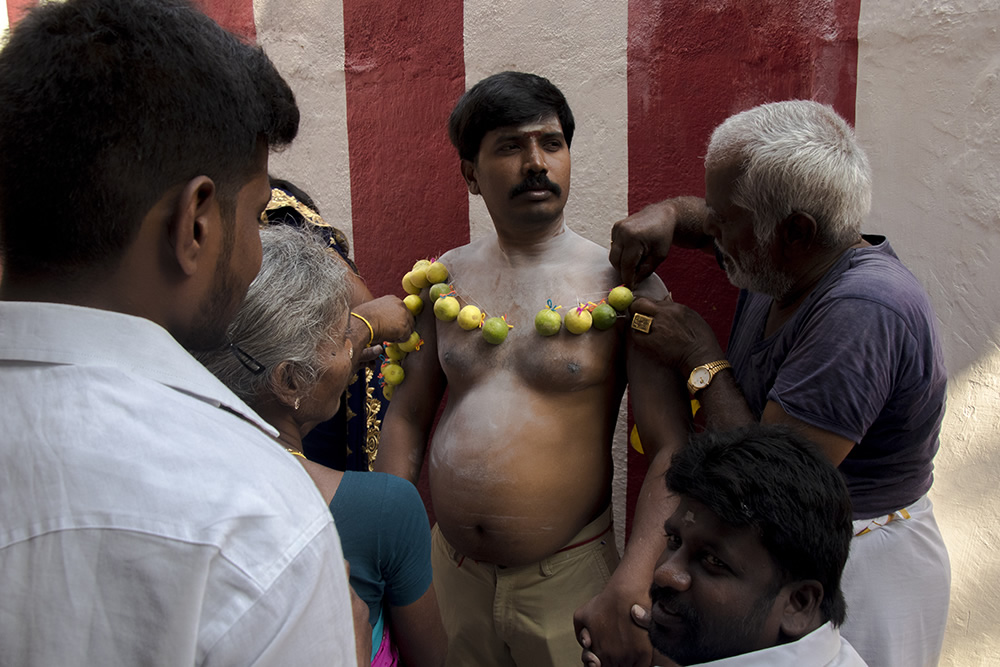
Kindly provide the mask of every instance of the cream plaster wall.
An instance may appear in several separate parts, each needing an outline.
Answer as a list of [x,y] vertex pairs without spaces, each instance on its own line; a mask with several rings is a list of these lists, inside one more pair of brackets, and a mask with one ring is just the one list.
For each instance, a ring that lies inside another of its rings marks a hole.
[[888,234],[898,254],[929,290],[939,319],[950,379],[949,402],[931,497],[951,555],[953,579],[949,625],[941,664],[951,667],[1000,664],[1000,549],[1000,517],[994,508],[1000,503],[1000,250],[1000,55],[998,37],[1000,5],[996,0],[896,0],[892,2],[861,2],[857,131],[871,158],[875,181],[873,211],[868,229]]
[[[628,173],[627,152],[627,2],[623,0],[556,0],[544,3],[515,0],[495,0],[491,2],[469,2],[465,4],[464,46],[467,88],[487,76],[505,70],[527,71],[546,77],[563,91],[574,113],[576,127],[572,147],[572,187],[565,214],[569,228],[608,248],[612,222],[627,216]],[[614,518],[619,552],[624,546],[627,452],[625,398],[614,438],[615,477],[613,481]],[[472,239],[492,232],[493,226],[481,197],[470,195],[470,227]]]
[[312,196],[325,217],[343,231],[353,245],[353,233],[347,129],[343,0],[315,0],[291,2],[287,0],[254,0],[254,11],[259,41],[294,91],[301,112],[300,133],[291,147],[270,157],[269,169],[273,175],[290,180]]

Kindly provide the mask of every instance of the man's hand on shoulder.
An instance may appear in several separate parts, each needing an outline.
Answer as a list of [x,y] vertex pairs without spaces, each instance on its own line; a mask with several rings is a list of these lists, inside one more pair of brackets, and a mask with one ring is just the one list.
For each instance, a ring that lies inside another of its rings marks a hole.
[[633,287],[655,271],[667,256],[671,245],[693,249],[711,249],[712,238],[704,233],[703,228],[708,212],[703,199],[694,197],[678,197],[650,205],[628,217],[615,223],[612,229],[612,243],[608,259],[619,272],[626,286]]
[[633,606],[648,610],[652,605],[647,591],[637,590],[622,591],[618,589],[612,580],[604,590],[575,612],[574,623],[577,639],[583,649],[581,660],[586,667],[649,667],[652,659],[652,647],[645,626],[640,624],[643,615],[634,616]]
[[711,328],[699,314],[686,306],[674,302],[668,293],[665,298],[655,301],[639,296],[630,307],[630,318],[637,314],[652,318],[647,333],[630,326],[628,332],[628,342],[646,354],[661,361],[664,365],[674,368],[685,377],[695,366],[726,358]]
[[669,200],[648,206],[640,211],[614,224],[612,230],[612,242],[609,257],[611,263],[620,273],[625,285],[631,288],[652,274],[667,255],[671,245],[676,218],[673,206]]

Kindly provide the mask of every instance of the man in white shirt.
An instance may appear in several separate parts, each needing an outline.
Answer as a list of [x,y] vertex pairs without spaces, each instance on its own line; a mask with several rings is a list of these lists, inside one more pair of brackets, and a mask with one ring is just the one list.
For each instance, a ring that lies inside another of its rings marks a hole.
[[0,665],[355,665],[350,601],[340,546],[329,512],[303,469],[272,439],[276,432],[184,351],[218,344],[261,263],[257,220],[268,201],[267,150],[293,140],[299,117],[293,94],[261,50],[243,44],[196,11],[174,0],[74,0],[38,6],[14,28],[0,55],[0,234],[4,271],[0,297]]
[[757,425],[734,431],[713,431],[693,438],[687,447],[674,455],[665,477],[668,490],[679,497],[679,506],[663,525],[668,543],[658,562],[650,593],[653,604],[647,620],[650,639],[657,653],[681,665],[711,665],[715,667],[852,667],[866,664],[838,632],[847,608],[839,585],[852,538],[851,505],[845,483],[833,465],[800,435],[783,427]]

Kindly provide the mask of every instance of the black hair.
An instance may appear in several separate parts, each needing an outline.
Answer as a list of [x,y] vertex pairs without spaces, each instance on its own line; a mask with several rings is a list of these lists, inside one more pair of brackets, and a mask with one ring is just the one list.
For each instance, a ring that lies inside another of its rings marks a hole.
[[222,212],[228,222],[235,207],[236,195],[252,174],[260,146],[276,147],[290,143],[298,131],[299,113],[292,92],[261,49],[244,43],[182,0],[70,0],[65,3],[45,3],[31,10],[12,31],[0,55],[0,238],[7,275],[70,275],[78,271],[113,267],[137,231],[145,214],[170,188],[205,174],[215,182]]
[[709,432],[693,437],[687,446],[675,454],[666,475],[666,486],[672,492],[693,499],[706,506],[728,525],[754,527],[786,582],[813,579],[822,583],[824,595],[820,608],[825,620],[839,626],[845,618],[846,606],[840,585],[853,534],[850,497],[842,476],[811,442],[787,427],[757,425],[725,432]]
[[467,91],[458,101],[449,118],[449,137],[462,159],[474,161],[479,151],[482,140],[486,133],[500,127],[515,126],[554,114],[559,119],[567,147],[571,146],[575,123],[571,110],[562,92],[547,79],[533,74],[510,71],[505,71],[483,79]]

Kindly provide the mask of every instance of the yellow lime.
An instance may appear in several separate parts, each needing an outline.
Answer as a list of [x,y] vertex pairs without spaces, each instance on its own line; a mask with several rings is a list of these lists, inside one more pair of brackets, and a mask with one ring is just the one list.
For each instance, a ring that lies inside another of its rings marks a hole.
[[587,331],[591,328],[593,321],[591,313],[584,308],[580,308],[574,307],[568,311],[565,317],[565,325],[567,330],[574,334],[581,334]]
[[407,308],[414,316],[419,315],[423,308],[424,303],[419,294],[408,294],[402,301]]
[[410,280],[413,285],[419,289],[427,288],[431,285],[431,281],[429,281],[426,275],[426,266],[421,266],[418,268],[414,268],[410,273]]
[[407,352],[402,350],[398,343],[390,343],[385,347],[385,351],[388,358],[393,361],[400,361],[406,356]]
[[509,328],[505,320],[500,317],[490,317],[483,322],[482,333],[483,337],[487,342],[495,345],[503,342],[506,338],[508,334]]
[[382,393],[385,400],[391,400],[395,390],[395,386],[387,383],[382,387]]
[[471,330],[479,327],[480,322],[482,318],[482,311],[477,307],[470,304],[462,308],[459,313],[457,320],[460,327],[466,330]]
[[419,334],[415,331],[413,331],[407,340],[397,344],[398,348],[404,352],[407,353],[415,351],[421,339]]
[[395,363],[390,363],[383,366],[382,372],[385,382],[389,385],[399,385],[404,379],[405,375],[404,371],[400,365]]
[[457,317],[460,309],[460,305],[457,299],[451,296],[447,296],[438,299],[435,301],[433,309],[435,315],[438,319],[449,322],[454,321]]
[[630,306],[634,299],[634,295],[630,289],[622,285],[612,289],[607,297],[607,301],[613,308],[619,312],[624,312]]
[[444,264],[440,262],[435,262],[426,267],[426,278],[432,283],[440,283],[446,281],[449,276],[448,270]]
[[412,281],[413,273],[412,271],[406,273],[402,279],[402,286],[404,290],[407,294],[411,294],[415,295],[420,293],[420,288],[416,287]]

